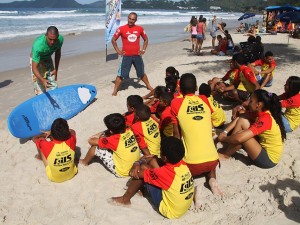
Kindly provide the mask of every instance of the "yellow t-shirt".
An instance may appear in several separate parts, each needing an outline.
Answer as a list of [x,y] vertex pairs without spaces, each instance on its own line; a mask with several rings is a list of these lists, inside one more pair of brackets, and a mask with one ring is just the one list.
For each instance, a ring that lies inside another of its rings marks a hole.
[[185,149],[185,154],[184,161],[189,164],[198,164],[213,161],[218,159],[218,154],[216,150],[212,136],[212,129],[211,114],[213,110],[210,106],[208,99],[204,96],[197,96],[193,94],[185,95],[184,98],[172,99],[171,105],[172,123],[180,125],[182,139]]
[[280,160],[282,154],[283,148],[283,143],[281,138],[281,134],[279,126],[271,115],[270,111],[266,111],[258,114],[258,116],[256,119],[255,123],[251,125],[249,129],[253,132],[254,135],[258,135],[260,144],[266,151],[269,157],[272,162],[277,164]]
[[212,95],[208,98],[210,105],[214,111],[211,116],[212,116],[212,122],[214,127],[218,127],[222,125],[226,122],[226,116],[224,111],[217,101],[214,99]]
[[107,137],[103,137],[99,138],[98,145],[100,148],[105,149],[109,149],[113,151],[113,161],[115,165],[115,169],[116,173],[120,176],[125,177],[129,176],[129,172],[132,166],[135,161],[139,160],[140,156],[140,150],[135,137],[133,133],[130,129],[127,129],[124,133],[120,134],[115,134],[111,136]]
[[35,142],[38,148],[45,157],[48,163],[46,167],[46,172],[48,179],[54,182],[63,182],[68,180],[74,177],[77,173],[77,168],[74,162],[75,155],[76,141],[76,137],[73,133],[68,140],[64,141],[60,141],[56,140],[48,141],[44,139],[39,139]]
[[182,217],[181,216],[188,210],[191,205],[193,200],[194,190],[194,185],[193,178],[185,162],[181,161],[176,164],[172,164],[168,163],[162,167],[153,169],[148,169],[144,171],[144,181],[148,183],[156,186],[162,189],[162,199],[159,206],[159,212],[164,216],[170,219]]
[[150,117],[147,121],[139,121],[137,122],[132,125],[132,129],[137,140],[138,144],[141,149],[146,148],[150,151],[150,154],[160,157],[160,146],[161,138],[159,128],[159,124]]

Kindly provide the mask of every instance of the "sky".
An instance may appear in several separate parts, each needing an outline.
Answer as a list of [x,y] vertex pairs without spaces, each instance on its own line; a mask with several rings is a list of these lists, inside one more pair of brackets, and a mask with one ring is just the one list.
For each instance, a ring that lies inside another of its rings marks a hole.
[[[83,4],[87,4],[92,3],[98,1],[96,0],[74,0],[77,1],[79,3]],[[0,0],[0,3],[7,3],[12,2],[17,0]]]

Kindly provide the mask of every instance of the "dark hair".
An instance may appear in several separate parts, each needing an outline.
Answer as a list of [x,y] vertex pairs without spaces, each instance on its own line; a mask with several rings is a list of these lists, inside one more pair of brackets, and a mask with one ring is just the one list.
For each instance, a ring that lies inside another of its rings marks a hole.
[[246,64],[246,60],[242,53],[236,53],[238,54],[234,54],[232,58],[232,60],[239,64],[240,65],[245,65]]
[[62,118],[56,118],[52,124],[51,129],[51,134],[54,140],[64,141],[70,138],[71,134],[69,130],[69,128],[68,124],[66,120]]
[[183,95],[190,94],[194,94],[196,89],[197,84],[195,75],[191,73],[186,73],[182,75],[180,79],[180,91],[181,91]]
[[177,78],[178,80],[180,78],[179,73],[175,68],[176,67],[170,66],[166,68],[166,73],[169,73],[171,75],[175,75]]
[[205,18],[203,18],[202,21],[204,23],[206,23],[207,19]]
[[125,118],[119,113],[113,113],[111,114],[110,114],[105,117],[104,118],[104,122],[107,128],[115,134],[125,133],[126,127]]
[[247,40],[249,43],[255,43],[256,42],[256,38],[253,36],[249,36]]
[[137,105],[143,104],[143,98],[141,96],[137,95],[131,95],[127,97],[127,104],[128,106],[133,108],[135,109]]
[[191,25],[193,26],[197,26],[198,22],[197,18],[193,18],[191,21]]
[[181,140],[176,138],[172,136],[168,136],[170,137],[165,137],[165,138],[161,140],[161,156],[165,156],[167,159],[171,164],[175,164],[179,162],[184,157],[185,151],[183,144]]
[[165,92],[167,93],[162,93],[162,96],[161,94],[160,99],[164,101],[168,106],[170,105],[172,100],[173,100],[174,96],[174,95],[175,94],[171,93]]
[[205,95],[206,97],[210,97],[211,93],[211,88],[208,84],[204,83],[202,83],[199,87],[199,95]]
[[145,121],[149,120],[150,116],[151,116],[151,112],[150,108],[146,105],[142,104],[143,105],[138,105],[135,110],[135,114],[138,118],[141,121]]
[[155,87],[154,93],[154,97],[157,98],[159,98],[162,93],[166,92],[166,87],[164,86],[159,86]]
[[192,22],[192,20],[196,18],[196,16],[192,16],[190,20],[190,25]]
[[272,58],[273,54],[271,51],[267,51],[264,56],[266,58],[271,56]]
[[300,77],[294,76],[290,76],[287,80],[288,89],[288,93],[286,93],[286,97],[289,98],[299,93],[300,91]]
[[260,36],[256,36],[256,41],[258,44],[262,44],[261,39],[261,37]]
[[167,93],[171,93],[174,94],[176,90],[177,84],[173,82],[171,82],[167,84],[166,87],[166,91]]
[[57,36],[59,35],[59,31],[58,31],[57,27],[53,26],[50,26],[47,28],[46,35],[49,33],[50,33]]
[[222,38],[222,35],[217,35],[217,39]]
[[283,142],[285,138],[286,140],[286,134],[282,120],[281,114],[282,116],[282,109],[279,97],[274,93],[268,92],[267,91],[262,89],[257,89],[259,90],[255,90],[253,93],[256,97],[258,102],[262,102],[263,103],[263,107],[262,110],[264,111],[268,110],[270,111],[272,116],[275,120],[278,125],[279,125],[281,133],[282,140]]
[[222,22],[221,25],[223,28],[226,27],[226,23],[224,22]]
[[177,79],[176,75],[171,75],[166,77],[165,78],[165,84],[168,85],[170,83],[176,83],[177,84],[178,77]]
[[133,12],[132,12],[128,14],[128,16],[131,15],[135,15],[136,17],[136,21],[138,17],[137,13]]

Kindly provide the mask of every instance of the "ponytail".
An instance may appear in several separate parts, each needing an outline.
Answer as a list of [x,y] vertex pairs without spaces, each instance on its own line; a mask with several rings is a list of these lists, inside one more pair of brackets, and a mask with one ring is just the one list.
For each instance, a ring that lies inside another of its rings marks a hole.
[[270,100],[270,110],[271,114],[280,128],[282,140],[284,143],[284,139],[286,139],[286,134],[283,123],[282,118],[282,108],[279,97],[274,93],[269,93],[267,94],[271,95]]
[[279,126],[281,134],[282,141],[284,141],[285,138],[286,140],[286,134],[283,123],[282,118],[282,109],[279,97],[274,93],[268,92],[262,89],[257,89],[259,90],[255,90],[254,94],[256,95],[258,102],[262,102],[264,106],[263,106],[262,110],[264,111],[269,110],[272,116],[276,122]]

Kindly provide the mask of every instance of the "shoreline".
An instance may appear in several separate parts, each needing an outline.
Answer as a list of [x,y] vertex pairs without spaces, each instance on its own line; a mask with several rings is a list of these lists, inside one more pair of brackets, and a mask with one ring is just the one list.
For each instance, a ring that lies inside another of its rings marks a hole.
[[[62,49],[62,57],[61,61],[68,57],[89,53],[92,53],[100,51],[105,51],[105,29],[89,31],[79,33],[73,33],[63,34],[64,38],[64,43]],[[9,41],[0,42],[0,60],[2,63],[0,66],[0,78],[2,72],[6,72],[17,69],[24,68],[29,66],[29,55],[31,50],[32,42],[38,36],[29,36],[22,39],[13,39]],[[149,45],[161,43],[178,40],[189,35],[182,30],[189,22],[188,20],[187,23],[169,24],[142,25],[147,33],[149,38]],[[227,24],[229,31],[234,30],[240,22],[236,20],[225,20]],[[110,43],[108,46],[108,51],[114,49]]]

